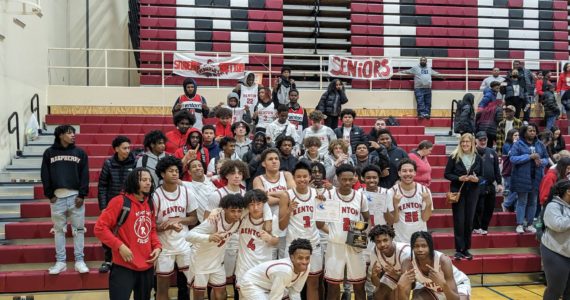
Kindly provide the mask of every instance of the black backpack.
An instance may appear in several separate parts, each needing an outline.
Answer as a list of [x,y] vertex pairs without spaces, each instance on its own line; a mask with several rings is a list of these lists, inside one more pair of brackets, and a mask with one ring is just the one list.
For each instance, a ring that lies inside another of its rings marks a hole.
[[389,126],[400,126],[400,124],[397,119],[393,116],[389,116],[387,120],[386,121],[386,125]]
[[[113,232],[116,236],[120,227],[124,224],[128,217],[131,209],[131,200],[123,194],[123,203],[121,211],[117,218],[117,220],[114,230],[113,228]],[[149,198],[149,205],[152,212],[154,210],[153,205],[153,203],[151,198]]]

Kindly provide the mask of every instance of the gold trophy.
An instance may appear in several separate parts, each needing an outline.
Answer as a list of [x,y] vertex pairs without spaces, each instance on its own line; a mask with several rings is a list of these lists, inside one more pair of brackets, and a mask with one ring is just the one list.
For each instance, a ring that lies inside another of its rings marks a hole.
[[349,230],[347,236],[346,244],[355,247],[366,249],[367,247],[367,235],[365,232],[368,226],[368,223],[363,221],[351,221]]

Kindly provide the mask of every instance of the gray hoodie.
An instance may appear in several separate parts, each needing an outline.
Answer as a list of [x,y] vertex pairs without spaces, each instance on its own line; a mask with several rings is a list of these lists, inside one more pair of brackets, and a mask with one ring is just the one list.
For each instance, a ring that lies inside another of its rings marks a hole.
[[247,137],[244,143],[240,143],[236,142],[235,152],[238,156],[241,160],[245,154],[251,150],[251,146],[252,140]]
[[431,88],[432,84],[432,75],[439,75],[439,73],[435,71],[429,66],[423,67],[417,65],[408,70],[401,71],[400,73],[409,74],[414,74],[414,89],[421,88]]
[[570,205],[558,197],[555,196],[551,202],[546,206],[544,214],[544,225],[546,228],[541,241],[544,246],[552,251],[568,258],[570,258]]

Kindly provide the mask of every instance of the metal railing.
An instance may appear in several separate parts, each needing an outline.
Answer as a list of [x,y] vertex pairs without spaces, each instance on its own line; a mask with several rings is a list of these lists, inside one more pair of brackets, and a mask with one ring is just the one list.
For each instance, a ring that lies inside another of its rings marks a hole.
[[[39,99],[39,95],[37,93],[33,95],[30,101],[30,106],[32,115],[35,111],[36,115],[37,121],[41,125]],[[43,127],[41,126],[40,125],[39,131],[40,134],[41,132]]]
[[[22,156],[22,151],[20,145],[20,129],[19,131],[20,125],[19,120],[19,116],[17,112],[13,112],[8,119],[8,130],[9,134],[13,134],[14,132],[16,133],[16,137],[17,147],[16,156],[18,157]],[[15,117],[15,125],[11,128],[12,121]]]
[[454,99],[451,103],[451,110],[450,114],[451,118],[451,123],[450,127],[449,136],[452,136],[454,133],[454,125],[455,113],[459,104],[459,101]]
[[[172,74],[172,69],[164,67],[171,63],[165,60],[165,56],[177,53],[197,53],[197,54],[217,57],[231,55],[245,55],[258,58],[266,57],[266,63],[254,62],[253,64],[262,65],[265,69],[256,71],[271,79],[280,75],[278,70],[273,70],[273,66],[276,59],[283,59],[285,65],[292,65],[286,62],[288,57],[292,59],[303,58],[314,58],[315,65],[310,65],[316,70],[292,70],[292,76],[318,76],[319,80],[318,86],[322,89],[329,76],[327,71],[328,65],[328,55],[310,54],[287,54],[224,52],[186,51],[124,49],[70,48],[48,48],[49,59],[48,72],[55,72],[59,70],[98,70],[104,72],[102,82],[97,86],[109,86],[109,71],[124,71],[144,73],[153,72],[161,75],[160,86],[165,87],[167,78],[177,76]],[[469,91],[469,81],[482,79],[490,76],[490,71],[496,63],[509,63],[510,66],[515,59],[464,58],[439,58],[435,57],[428,60],[432,62],[452,62],[461,67],[450,68],[456,72],[440,74],[446,79],[465,80],[465,91]],[[152,63],[158,67],[135,67],[127,65],[115,66],[109,66],[109,56],[118,54],[138,55],[155,54],[159,59]],[[385,80],[401,80],[405,78],[411,79],[412,75],[403,74],[396,72],[418,64],[418,57],[388,57],[391,61],[391,65],[395,71],[393,77]],[[102,61],[97,64],[92,60],[90,66],[64,64],[58,64],[57,61],[71,61],[70,57],[81,62],[80,56],[87,53],[91,55],[102,55]],[[562,61],[552,60],[523,60],[527,68],[538,71],[540,64],[545,63],[555,64],[555,75],[558,76]],[[65,52],[67,59],[51,59],[58,52]],[[474,70],[489,70],[489,74],[472,74]],[[350,55],[354,58],[377,58],[373,56]],[[478,62],[482,67],[471,68],[469,63]],[[373,80],[369,80],[369,89],[373,90]],[[127,82],[117,86],[131,86]],[[389,89],[400,90],[398,86],[392,88],[390,84]],[[220,82],[218,78],[216,87],[220,87]],[[440,80],[434,77],[434,81]]]

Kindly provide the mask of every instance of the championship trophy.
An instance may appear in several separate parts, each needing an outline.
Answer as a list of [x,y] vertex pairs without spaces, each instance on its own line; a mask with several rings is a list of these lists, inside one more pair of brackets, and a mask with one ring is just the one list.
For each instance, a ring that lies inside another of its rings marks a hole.
[[367,235],[365,232],[368,226],[368,223],[363,221],[350,221],[350,228],[348,232],[347,237],[346,244],[355,247],[366,249],[367,247]]

